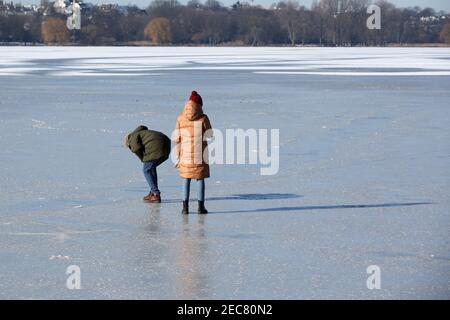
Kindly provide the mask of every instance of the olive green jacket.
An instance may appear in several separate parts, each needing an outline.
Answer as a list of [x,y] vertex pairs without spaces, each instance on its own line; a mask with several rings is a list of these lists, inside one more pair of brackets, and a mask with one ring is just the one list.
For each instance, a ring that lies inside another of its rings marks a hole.
[[171,146],[171,140],[167,136],[160,132],[156,131],[150,130],[145,126],[141,125],[134,130],[128,137],[128,146],[131,151],[138,156],[141,161],[143,162],[159,160],[161,162],[167,160],[170,154]]

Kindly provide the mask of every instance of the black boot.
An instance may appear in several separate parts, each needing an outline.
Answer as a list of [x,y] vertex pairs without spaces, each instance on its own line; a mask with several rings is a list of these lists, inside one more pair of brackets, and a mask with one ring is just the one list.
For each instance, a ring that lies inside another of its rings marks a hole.
[[204,201],[198,201],[198,214],[207,214],[208,212],[204,205]]
[[188,205],[188,201],[183,201],[183,205],[182,214],[188,214],[189,212]]

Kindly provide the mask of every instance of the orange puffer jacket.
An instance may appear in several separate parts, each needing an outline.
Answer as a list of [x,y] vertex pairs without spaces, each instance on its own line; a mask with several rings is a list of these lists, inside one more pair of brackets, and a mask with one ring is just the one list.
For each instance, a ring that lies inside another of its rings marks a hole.
[[185,105],[184,109],[177,119],[174,138],[176,145],[176,150],[178,158],[178,167],[180,176],[184,178],[199,179],[209,178],[210,174],[208,160],[208,151],[206,138],[212,137],[212,128],[208,116],[203,113],[202,106],[192,101],[188,101]]

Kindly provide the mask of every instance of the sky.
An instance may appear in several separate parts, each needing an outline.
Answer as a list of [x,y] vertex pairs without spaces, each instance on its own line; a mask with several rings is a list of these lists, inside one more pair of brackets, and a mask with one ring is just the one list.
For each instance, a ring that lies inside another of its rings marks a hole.
[[[437,11],[441,10],[450,11],[450,0],[388,0],[393,3],[399,7],[412,7],[416,6],[425,7],[430,7],[436,9]],[[151,0],[85,0],[86,2],[97,3],[116,3],[125,5],[128,4],[135,4],[141,7],[147,7]],[[254,4],[259,4],[266,7],[275,2],[278,2],[278,0],[254,0]],[[20,2],[24,4],[33,3],[39,3],[41,0],[13,0],[13,2]],[[298,0],[298,2],[308,7],[310,6],[313,0]],[[230,5],[238,0],[218,0],[225,5]],[[182,3],[186,3],[190,0],[177,0]],[[246,0],[249,2],[252,0]],[[204,2],[203,0],[199,1]]]

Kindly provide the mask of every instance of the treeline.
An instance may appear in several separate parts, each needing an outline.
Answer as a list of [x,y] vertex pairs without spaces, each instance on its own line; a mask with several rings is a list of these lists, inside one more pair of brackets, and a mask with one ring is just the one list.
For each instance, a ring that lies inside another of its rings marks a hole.
[[72,31],[68,30],[65,22],[67,15],[57,12],[50,3],[48,7],[29,14],[14,14],[0,15],[0,42],[20,42],[54,44],[107,45],[140,44],[171,45],[299,45],[348,46],[369,45],[450,43],[450,16],[444,12],[437,12],[430,8],[399,8],[384,0],[375,3],[381,8],[381,30],[368,30],[367,25],[369,0],[325,0],[315,1],[311,8],[307,8],[294,1],[284,1],[274,4],[268,9],[239,1],[229,7],[225,7],[216,0],[207,0],[203,3],[197,0],[191,0],[184,6],[176,0],[155,0],[144,10],[135,6],[99,5],[82,6],[82,30]]

